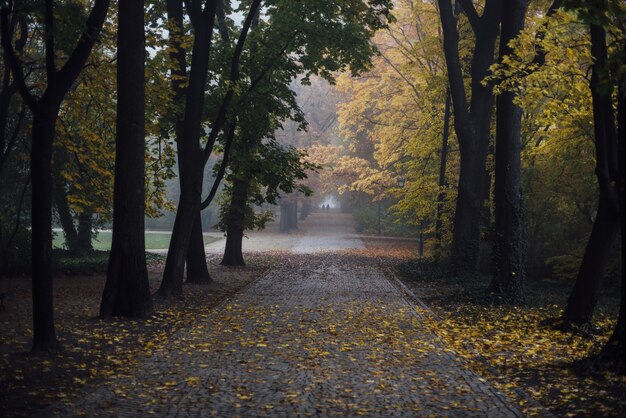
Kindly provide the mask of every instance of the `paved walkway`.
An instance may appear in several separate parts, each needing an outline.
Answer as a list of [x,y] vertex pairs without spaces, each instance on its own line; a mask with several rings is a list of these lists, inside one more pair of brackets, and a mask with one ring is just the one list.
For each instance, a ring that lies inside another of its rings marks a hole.
[[[68,407],[61,415],[84,414],[91,416],[217,416],[221,417],[252,416],[290,417],[303,416],[392,416],[403,417],[430,415],[443,416],[520,416],[514,407],[478,376],[464,367],[462,361],[446,349],[421,322],[412,305],[378,268],[375,261],[345,252],[341,248],[357,248],[363,244],[333,226],[334,234],[326,230],[301,236],[293,247],[296,253],[245,290],[199,319],[194,326],[173,336],[173,343],[140,362],[135,375],[95,389],[76,405]],[[331,248],[321,253],[316,248]]]

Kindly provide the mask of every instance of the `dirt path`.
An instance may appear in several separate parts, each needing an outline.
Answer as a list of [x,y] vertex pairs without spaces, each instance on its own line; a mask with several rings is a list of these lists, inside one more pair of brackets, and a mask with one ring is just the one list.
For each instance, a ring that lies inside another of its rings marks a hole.
[[351,226],[338,216],[324,219],[322,213],[312,219],[306,232],[293,236],[290,242],[293,253],[281,265],[217,308],[206,312],[193,326],[180,332],[167,344],[142,361],[132,377],[119,379],[89,391],[79,403],[63,406],[60,415],[85,414],[89,416],[264,416],[281,417],[304,416],[414,416],[418,415],[485,416],[518,416],[516,409],[481,378],[464,367],[462,361],[449,351],[421,321],[413,306],[379,269],[375,261],[350,251],[363,245],[352,233]]

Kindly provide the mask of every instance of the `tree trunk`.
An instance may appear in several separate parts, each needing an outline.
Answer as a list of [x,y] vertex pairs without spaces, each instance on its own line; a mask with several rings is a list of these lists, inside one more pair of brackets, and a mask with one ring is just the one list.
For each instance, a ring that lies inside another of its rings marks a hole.
[[311,211],[311,205],[309,201],[308,200],[304,200],[302,206],[299,219],[302,221],[306,220],[309,215]]
[[209,284],[213,281],[209,273],[207,264],[200,211],[198,210],[191,234],[186,262],[187,278],[187,283],[202,284]]
[[242,243],[244,232],[244,226],[248,194],[248,183],[239,179],[234,178],[233,181],[232,193],[228,216],[227,229],[227,236],[224,255],[220,265],[233,266],[245,266],[245,262],[242,252]]
[[596,153],[596,173],[599,189],[597,214],[592,230],[574,286],[563,314],[563,321],[583,324],[591,321],[597,300],[602,278],[606,271],[607,264],[610,258],[610,250],[616,237],[619,226],[619,211],[618,192],[615,186],[618,179],[616,155],[617,155],[617,141],[612,103],[612,92],[604,89],[601,73],[605,71],[607,58],[606,35],[602,27],[591,25],[592,54],[594,62],[590,84],[592,96]]
[[445,201],[446,194],[445,189],[447,185],[446,176],[446,171],[448,151],[448,145],[450,128],[451,108],[451,97],[449,88],[446,93],[446,97],[444,113],[444,122],[442,136],[442,141],[440,155],[440,162],[438,183],[439,191],[437,198],[435,232],[435,245],[434,252],[435,256],[439,258],[441,256],[442,246],[442,237],[441,230],[443,226],[443,208]]
[[[185,81],[187,77],[187,69],[186,50],[181,43],[184,32],[184,24],[183,5],[181,1],[167,0],[166,4],[168,19],[174,24],[173,35],[168,39],[171,43],[170,54],[172,64],[170,71],[177,77],[172,77],[171,85],[174,96],[172,109],[177,145],[184,141],[184,110],[186,96],[185,91]],[[191,232],[186,262],[187,270],[187,283],[203,284],[212,282],[207,265],[202,232],[202,223],[199,210]],[[179,153],[179,165],[186,164]]]
[[451,262],[455,274],[461,275],[475,271],[478,267],[480,251],[480,244],[481,226],[484,192],[484,175],[486,167],[486,160],[482,155],[486,156],[479,147],[472,146],[470,151],[462,152],[458,191],[453,227],[453,238],[451,252]]
[[297,212],[297,202],[281,202],[280,208],[281,210],[279,231],[282,233],[288,233],[298,227],[296,222],[297,218],[294,214],[294,208]]
[[[602,351],[602,356],[620,365],[622,370],[626,364],[626,234],[621,233],[621,290],[620,309],[617,323],[612,335]],[[619,188],[620,210],[620,222],[622,231],[626,231],[626,86],[621,85],[619,89],[618,98],[618,132],[619,154],[620,184]],[[626,47],[623,46],[622,53],[626,53]]]
[[116,133],[116,154],[114,194],[113,236],[106,281],[100,308],[101,317],[121,316],[145,318],[151,316],[153,309],[145,256],[145,228],[144,223],[145,201],[145,163],[144,159],[145,147],[145,79],[144,75],[145,61],[144,1],[120,1],[118,5],[117,78],[118,91]]
[[182,295],[182,289],[185,265],[193,228],[200,205],[204,166],[202,154],[199,144],[206,82],[208,74],[208,70],[212,37],[217,1],[207,3],[208,9],[199,13],[190,10],[192,24],[194,28],[194,39],[192,49],[192,59],[185,96],[185,111],[181,130],[182,134],[177,139],[178,151],[180,188],[181,192],[161,285],[157,294],[163,297],[178,296]]
[[90,212],[87,212],[78,214],[78,231],[77,240],[78,238],[79,251],[82,253],[89,253],[93,251],[92,238],[93,218],[93,214]]
[[[521,129],[522,111],[514,102],[515,94],[506,90],[497,97],[496,130],[496,149],[494,198],[495,210],[494,275],[491,284],[492,290],[503,295],[509,303],[522,303],[524,299],[523,285],[525,277],[523,225],[523,205],[521,187]],[[508,0],[503,4],[500,44],[500,61],[513,51],[509,44],[523,30],[528,0]]]
[[57,347],[54,323],[52,269],[51,249],[52,245],[52,227],[51,222],[52,200],[52,179],[51,175],[52,163],[52,150],[58,107],[48,106],[44,103],[40,103],[37,110],[33,114],[31,162],[32,212],[32,290],[33,312],[33,351],[51,351]]
[[471,65],[471,102],[468,104],[459,50],[459,34],[451,0],[438,0],[443,32],[444,50],[454,112],[455,129],[459,143],[461,162],[457,201],[453,229],[453,239],[451,251],[451,263],[455,273],[461,275],[475,271],[478,267],[480,255],[481,222],[483,203],[486,192],[484,182],[491,124],[494,102],[491,86],[482,83],[494,61],[495,43],[499,33],[502,2],[498,0],[486,0],[482,15],[478,14],[471,1],[457,2],[462,5],[475,35],[474,48]]
[[74,220],[67,199],[65,188],[62,181],[56,181],[54,185],[53,197],[60,223],[62,227],[66,245],[69,251],[75,254],[80,254],[80,245],[77,231],[74,224]]

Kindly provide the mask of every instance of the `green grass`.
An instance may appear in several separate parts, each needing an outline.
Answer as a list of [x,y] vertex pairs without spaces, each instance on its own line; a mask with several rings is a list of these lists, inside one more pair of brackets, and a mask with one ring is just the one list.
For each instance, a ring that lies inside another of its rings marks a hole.
[[[146,249],[168,249],[171,233],[165,232],[151,232],[145,234]],[[109,231],[101,231],[93,240],[93,244],[94,250],[110,250],[112,237],[112,233]],[[53,240],[53,248],[61,249],[65,247],[64,237],[62,232],[56,230]],[[218,240],[219,238],[204,236],[205,246]]]

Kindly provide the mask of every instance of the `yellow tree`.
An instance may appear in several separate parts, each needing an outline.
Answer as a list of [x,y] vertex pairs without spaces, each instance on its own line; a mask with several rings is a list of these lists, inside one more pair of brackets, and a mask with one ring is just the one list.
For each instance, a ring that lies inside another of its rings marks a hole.
[[[339,87],[349,98],[339,106],[339,120],[342,135],[350,142],[353,153],[364,140],[373,144],[374,150],[369,166],[353,165],[363,169],[350,187],[381,199],[388,195],[398,198],[394,209],[397,214],[428,233],[438,225],[437,219],[449,219],[451,208],[447,205],[437,205],[438,200],[449,202],[456,193],[446,185],[458,164],[454,157],[450,164],[446,164],[449,148],[448,137],[450,117],[446,118],[447,84],[437,9],[433,2],[398,1],[394,13],[396,20],[387,31],[380,32],[374,40],[380,52],[371,71],[359,78],[341,77]],[[400,191],[397,186],[396,178],[406,178],[405,187]],[[367,155],[356,155],[368,159]]]

